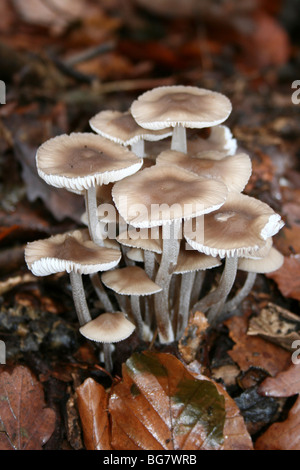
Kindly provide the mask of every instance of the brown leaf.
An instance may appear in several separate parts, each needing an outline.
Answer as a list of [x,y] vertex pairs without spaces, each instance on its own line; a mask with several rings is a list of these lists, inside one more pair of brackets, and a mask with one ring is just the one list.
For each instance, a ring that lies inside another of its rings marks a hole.
[[91,378],[87,378],[81,386],[77,388],[77,402],[83,430],[85,446],[87,450],[111,450],[109,430],[109,420],[107,412],[108,396],[103,386],[99,384]]
[[266,275],[268,277],[274,280],[282,294],[286,297],[292,298],[300,301],[300,255],[294,255],[284,257],[284,262],[281,268],[274,272]]
[[1,402],[0,415],[0,450],[41,450],[43,445],[48,441],[55,428],[56,416],[54,410],[45,407],[44,397],[42,385],[36,379],[28,368],[21,366],[16,366],[11,374],[5,371],[0,372],[0,398]]
[[189,363],[195,359],[197,352],[205,334],[208,324],[206,317],[202,312],[196,312],[191,317],[182,337],[179,342],[178,347],[181,354],[185,362]]
[[257,335],[283,347],[289,351],[293,350],[292,345],[295,340],[300,340],[300,317],[274,304],[269,303],[267,307],[262,309],[258,316],[255,316],[250,319],[249,324],[248,335]]
[[[289,412],[288,417],[285,421],[272,424],[263,435],[258,438],[254,447],[258,450],[300,450],[300,396],[298,398]],[[283,397],[288,397],[300,393],[300,383],[299,364],[293,364],[285,371],[284,371],[273,378],[268,378],[260,385],[260,393],[268,396]]]
[[246,371],[251,367],[257,367],[266,371],[272,376],[285,369],[290,361],[290,353],[282,348],[259,337],[247,335],[248,322],[247,318],[235,316],[225,322],[229,329],[229,335],[235,343],[232,349],[227,352],[233,360],[237,363],[242,371]]

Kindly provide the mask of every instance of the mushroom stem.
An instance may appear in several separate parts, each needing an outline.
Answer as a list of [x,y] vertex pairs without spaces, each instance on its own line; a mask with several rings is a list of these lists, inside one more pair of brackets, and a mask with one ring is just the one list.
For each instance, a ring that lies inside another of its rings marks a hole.
[[144,146],[144,141],[145,140],[141,139],[131,145],[131,151],[137,155],[138,157],[143,158],[145,154],[145,149],[144,151],[145,144]]
[[159,285],[162,289],[159,293],[154,294],[155,312],[158,334],[161,342],[166,343],[174,341],[174,333],[172,329],[170,314],[169,295],[169,291],[173,268],[176,266],[180,245],[180,239],[179,235],[181,231],[181,220],[172,222],[170,225],[164,225],[162,229],[163,245],[163,251],[159,268],[156,276],[155,283]]
[[69,275],[70,276],[70,280],[72,291],[73,299],[79,322],[81,326],[90,321],[91,321],[91,317],[89,309],[87,303],[84,289],[81,274],[71,271]]
[[180,152],[187,153],[186,129],[186,128],[180,124],[177,124],[173,129],[172,139],[171,144],[171,150],[179,151]]
[[205,276],[205,270],[201,270],[197,271],[192,289],[190,301],[190,305],[194,305],[199,299],[203,284]]
[[239,291],[230,301],[226,302],[223,311],[227,312],[235,310],[238,306],[248,295],[251,291],[256,279],[257,273],[253,272],[248,272],[247,275],[246,280],[243,286]]
[[99,277],[98,273],[94,273],[89,275],[93,286],[97,295],[101,302],[103,307],[106,312],[113,312],[114,310],[113,306],[111,302],[105,289],[104,288],[102,283]]
[[193,315],[197,310],[205,313],[209,310],[211,306],[223,300],[225,302],[235,280],[237,269],[238,262],[238,258],[236,255],[232,257],[226,257],[224,270],[223,271],[218,287],[208,294],[202,299],[193,306],[192,311]]
[[112,355],[112,350],[111,343],[103,343],[103,347],[104,361],[105,367],[107,371],[107,372],[111,373],[113,368]]
[[104,245],[103,244],[103,240],[98,237],[97,230],[98,219],[97,212],[97,206],[96,187],[91,185],[85,192],[85,201],[88,219],[88,226],[90,235],[93,242],[100,246]]
[[141,337],[143,336],[143,326],[144,326],[142,317],[141,312],[140,303],[140,299],[138,295],[131,295],[131,311],[133,316],[135,320],[137,330],[137,334]]
[[176,339],[180,338],[188,322],[190,308],[190,301],[193,284],[195,277],[196,272],[195,271],[189,272],[181,274],[181,278],[180,295],[178,309],[177,326],[177,330]]
[[143,251],[144,259],[144,265],[145,271],[149,278],[152,280],[154,279],[155,271],[155,255],[154,253],[149,251],[150,250],[145,250]]

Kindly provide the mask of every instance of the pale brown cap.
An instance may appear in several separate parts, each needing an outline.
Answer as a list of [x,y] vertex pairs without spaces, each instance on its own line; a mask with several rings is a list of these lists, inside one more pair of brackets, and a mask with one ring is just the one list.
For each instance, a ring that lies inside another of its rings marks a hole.
[[92,186],[107,184],[117,181],[136,172],[141,168],[143,161],[132,152],[124,147],[92,133],[73,133],[69,135],[64,134],[53,138],[47,141],[39,147],[36,156],[36,163],[39,176],[45,180],[48,184],[60,188],[65,188],[71,191],[80,192]]
[[132,334],[135,329],[135,325],[130,321],[126,317],[122,312],[117,312],[111,313],[107,312],[101,314],[101,315],[80,327],[79,332],[88,339],[93,341],[105,343],[112,343],[121,341],[127,338]]
[[251,160],[247,154],[241,153],[215,160],[210,158],[198,158],[198,157],[173,150],[169,150],[161,153],[156,160],[157,164],[171,164],[179,166],[179,167],[192,172],[203,178],[210,178],[222,181],[227,187],[229,192],[230,191],[242,192],[249,180],[252,170]]
[[144,262],[144,252],[142,249],[138,248],[130,248],[126,253],[127,258],[135,262]]
[[222,156],[233,155],[236,153],[237,147],[237,141],[233,136],[230,129],[224,125],[219,125],[211,128],[209,137],[205,139],[198,135],[194,134],[189,138],[187,140],[187,149],[189,154],[200,154],[204,152],[211,151],[217,151],[220,159]]
[[102,274],[102,281],[105,286],[111,289],[117,293],[123,295],[148,295],[156,293],[162,291],[161,287],[154,283],[147,275],[145,271],[141,268],[137,266],[129,266],[127,267],[108,271]]
[[190,172],[172,165],[155,165],[125,179],[115,184],[112,191],[113,200],[119,212],[126,222],[135,227],[145,228],[167,224],[173,221],[191,218],[217,209],[225,202],[228,191],[224,183],[210,179],[202,179]]
[[128,247],[137,248],[149,251],[156,253],[161,254],[163,249],[162,233],[160,227],[146,228],[139,229],[138,232],[129,227],[126,231],[120,233],[117,237],[117,241],[121,244]]
[[154,141],[162,139],[172,135],[172,129],[156,130],[147,130],[139,125],[134,119],[129,111],[125,112],[110,110],[104,110],[92,117],[89,122],[91,127],[95,132],[108,139],[123,145],[126,146],[132,145],[140,140]]
[[103,247],[97,245],[88,238],[88,230],[74,230],[76,231],[55,235],[49,238],[28,243],[25,249],[25,259],[29,269],[37,276],[44,276],[65,271],[69,273],[72,271],[82,274],[89,274],[110,269],[116,266],[119,262],[121,258],[121,254],[120,250]]
[[172,274],[181,274],[194,271],[210,269],[220,266],[222,264],[219,258],[208,255],[205,254],[193,249],[186,243],[181,243],[181,245],[176,267],[175,267]]
[[149,129],[163,129],[167,127],[174,127],[180,124],[184,127],[199,128],[214,126],[219,124],[226,120],[231,112],[232,108],[230,100],[224,95],[220,93],[196,87],[190,86],[175,85],[158,87],[146,92],[140,96],[131,104],[131,113],[140,126]]
[[204,219],[204,233],[194,234],[192,227],[185,228],[184,236],[190,245],[197,250],[213,256],[227,257],[252,255],[266,244],[266,240],[276,234],[284,225],[279,215],[274,212],[273,209],[266,204],[252,197],[238,193],[229,193],[225,204],[218,210],[205,216]]
[[262,258],[251,258],[249,257],[239,258],[238,265],[238,269],[244,271],[258,273],[270,273],[275,271],[280,268],[283,264],[284,260],[284,257],[276,248],[272,247],[271,248],[266,256]]

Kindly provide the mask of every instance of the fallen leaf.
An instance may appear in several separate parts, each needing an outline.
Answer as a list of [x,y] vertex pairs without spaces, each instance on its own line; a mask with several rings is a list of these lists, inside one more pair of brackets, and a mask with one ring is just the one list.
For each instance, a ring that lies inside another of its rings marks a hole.
[[300,255],[292,255],[288,256],[285,256],[283,264],[281,268],[276,271],[272,273],[266,274],[267,277],[273,279],[277,285],[283,296],[295,299],[300,301]]
[[5,371],[0,372],[0,399],[1,403],[0,414],[0,450],[41,450],[43,445],[49,440],[55,428],[56,416],[54,410],[45,407],[43,388],[28,368],[21,366],[16,366],[11,374]]
[[87,378],[82,385],[77,388],[77,400],[78,408],[82,424],[85,445],[87,450],[111,450],[109,430],[109,420],[107,412],[108,396],[103,386],[99,384],[91,378]]
[[195,358],[206,331],[208,327],[208,322],[206,316],[201,312],[195,312],[195,314],[190,317],[188,324],[178,344],[179,350],[185,362],[188,363],[192,362]]
[[[258,438],[255,444],[255,449],[260,450],[300,450],[300,398],[299,395],[296,401],[290,410],[286,421],[273,423],[267,430],[267,431]],[[290,397],[300,393],[300,364],[292,364],[288,369],[280,373],[275,377],[266,379],[260,386],[260,393],[266,396],[283,397]]]
[[249,322],[248,335],[257,335],[283,347],[289,351],[293,350],[292,345],[295,340],[300,340],[300,317],[281,307],[271,303],[269,303],[266,308],[263,308],[258,315],[251,318]]
[[251,367],[257,367],[266,371],[272,376],[285,369],[290,361],[290,353],[282,348],[274,344],[259,337],[247,335],[248,323],[248,319],[244,317],[233,316],[225,322],[226,325],[229,329],[229,335],[235,343],[232,349],[228,351],[229,356],[237,363],[242,371],[246,371]]

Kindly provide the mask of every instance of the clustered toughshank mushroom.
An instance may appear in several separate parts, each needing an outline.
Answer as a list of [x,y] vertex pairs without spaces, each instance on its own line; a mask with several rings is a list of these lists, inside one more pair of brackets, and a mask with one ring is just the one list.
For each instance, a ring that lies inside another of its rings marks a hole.
[[[65,271],[70,274],[74,302],[82,335],[91,340],[104,344],[107,367],[111,367],[108,345],[125,339],[134,332],[144,341],[152,341],[156,336],[161,343],[168,343],[180,339],[191,316],[198,310],[206,314],[209,322],[213,326],[218,322],[222,313],[234,310],[250,292],[257,274],[276,270],[282,265],[283,257],[272,245],[272,238],[283,225],[281,218],[266,204],[242,193],[251,175],[252,168],[249,156],[237,150],[237,143],[228,127],[222,124],[231,113],[231,101],[223,94],[191,86],[164,86],[145,92],[135,100],[128,111],[103,110],[89,120],[93,133],[79,133],[54,137],[40,146],[36,156],[38,173],[48,184],[82,194],[86,202],[86,211],[81,220],[89,228],[29,243],[26,248],[25,256],[28,267],[37,277]],[[100,301],[99,317],[91,318],[81,278],[83,274],[88,274]],[[238,292],[233,288],[238,270],[247,272],[245,284]],[[210,289],[202,289],[208,272],[211,284]]]

